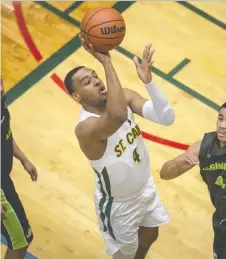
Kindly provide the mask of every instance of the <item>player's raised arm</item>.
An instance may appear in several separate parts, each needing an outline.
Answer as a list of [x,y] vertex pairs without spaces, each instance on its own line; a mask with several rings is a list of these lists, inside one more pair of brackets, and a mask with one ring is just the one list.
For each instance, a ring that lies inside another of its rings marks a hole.
[[[84,121],[78,126],[76,130],[76,134],[87,142],[91,137],[92,141],[98,141],[106,139],[117,131],[126,120],[127,118],[127,103],[125,98],[124,93],[114,67],[113,67],[109,53],[100,53],[94,50],[92,45],[88,46],[85,44],[83,39],[81,39],[84,47],[88,52],[92,55],[103,65],[106,77],[108,91],[105,103],[103,103],[103,112],[100,117],[91,117]],[[98,81],[98,76],[95,82],[97,88],[101,85],[101,80]],[[105,89],[101,92],[104,93]]]
[[165,162],[160,171],[160,175],[162,179],[167,180],[173,179],[181,175],[189,170],[194,167],[194,166],[199,164],[199,153],[201,144],[201,140],[191,145],[187,151],[173,159],[166,162]]
[[152,57],[154,52],[151,48],[151,44],[148,44],[144,49],[141,64],[139,62],[137,57],[134,57],[134,61],[136,68],[138,76],[145,85],[151,99],[152,100],[147,100],[143,98],[138,94],[133,91],[126,89],[125,92],[128,101],[133,112],[147,119],[163,125],[170,125],[174,123],[175,119],[175,114],[166,97],[156,85],[152,77],[152,66],[153,62]]

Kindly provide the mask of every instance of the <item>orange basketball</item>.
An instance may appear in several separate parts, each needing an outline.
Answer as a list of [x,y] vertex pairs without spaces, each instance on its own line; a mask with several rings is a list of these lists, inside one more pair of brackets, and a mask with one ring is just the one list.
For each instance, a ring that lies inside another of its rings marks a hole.
[[87,44],[92,44],[97,51],[101,52],[105,52],[109,51],[113,49],[120,44],[123,40],[126,32],[126,28],[124,20],[121,14],[116,10],[112,8],[107,8],[99,7],[94,9],[93,9],[85,15],[82,21],[81,26],[81,35],[84,39]]

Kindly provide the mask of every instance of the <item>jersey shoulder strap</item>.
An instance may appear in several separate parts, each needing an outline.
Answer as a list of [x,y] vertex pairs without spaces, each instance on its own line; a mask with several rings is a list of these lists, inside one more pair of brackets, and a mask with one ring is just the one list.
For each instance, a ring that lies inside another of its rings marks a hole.
[[199,159],[201,163],[206,157],[208,157],[209,153],[210,153],[213,146],[213,144],[216,140],[217,138],[216,131],[213,132],[205,133],[202,140],[199,154]]
[[80,117],[78,121],[77,122],[75,127],[77,127],[78,124],[83,121],[90,117],[99,117],[101,116],[93,113],[91,113],[87,111],[83,109],[85,108],[82,108],[80,113]]

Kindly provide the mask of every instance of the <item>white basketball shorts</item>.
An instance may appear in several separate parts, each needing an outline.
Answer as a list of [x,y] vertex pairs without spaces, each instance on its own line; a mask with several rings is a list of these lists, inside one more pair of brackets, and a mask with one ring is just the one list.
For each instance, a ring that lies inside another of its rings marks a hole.
[[113,255],[119,250],[126,255],[132,254],[138,249],[138,231],[139,227],[156,227],[165,224],[169,222],[169,217],[167,211],[161,203],[159,197],[156,192],[156,187],[152,177],[150,177],[145,187],[134,197],[126,199],[116,199],[103,196],[98,189],[95,192],[95,201],[96,211],[98,218],[100,231],[105,241],[105,252],[109,255]]

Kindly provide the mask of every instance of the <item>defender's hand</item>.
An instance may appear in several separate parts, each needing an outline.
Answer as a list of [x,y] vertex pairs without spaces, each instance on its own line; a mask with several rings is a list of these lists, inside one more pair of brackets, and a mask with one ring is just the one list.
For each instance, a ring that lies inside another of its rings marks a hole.
[[100,63],[104,65],[105,64],[109,62],[111,60],[109,52],[103,53],[97,52],[94,48],[92,44],[89,44],[89,47],[85,42],[85,40],[80,36],[82,35],[79,35],[81,42],[85,50],[88,52],[97,59]]
[[38,174],[36,169],[34,165],[28,160],[26,160],[26,161],[22,163],[22,164],[24,168],[29,174],[32,180],[33,181],[37,181]]
[[135,64],[138,76],[143,82],[143,83],[147,84],[151,82],[152,80],[152,65],[153,63],[152,58],[154,51],[155,50],[151,49],[152,44],[147,44],[149,45],[146,45],[143,51],[143,55],[142,60],[140,65],[138,58],[136,56],[133,58],[134,64]]
[[191,153],[190,155],[188,152],[185,158],[185,161],[191,165],[195,165],[193,166],[198,165],[200,164],[200,163],[199,159],[197,155]]
[[6,208],[3,204],[2,206],[2,202],[0,205],[1,215],[1,221],[5,219]]

